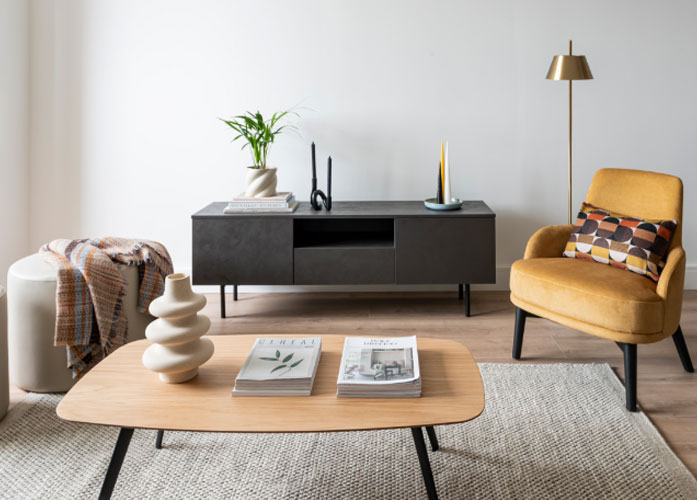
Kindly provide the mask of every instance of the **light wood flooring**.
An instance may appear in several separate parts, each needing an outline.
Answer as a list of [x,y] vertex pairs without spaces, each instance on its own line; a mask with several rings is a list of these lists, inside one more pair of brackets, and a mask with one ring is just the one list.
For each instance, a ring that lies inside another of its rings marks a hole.
[[[463,343],[469,348],[478,362],[514,363],[511,354],[514,310],[506,292],[472,292],[472,317],[464,316],[464,302],[458,300],[455,289],[452,293],[354,293],[240,294],[238,302],[233,302],[231,293],[227,295],[227,319],[220,319],[220,303],[218,294],[208,294],[208,304],[204,311],[212,320],[211,334],[240,334],[273,335],[281,333],[311,335],[325,334],[390,336],[411,335],[452,339]],[[671,338],[658,343],[638,346],[638,401],[672,448],[693,473],[697,475],[697,374],[684,373]],[[568,362],[609,364],[623,380],[623,355],[613,342],[580,333],[542,319],[527,319],[522,363],[549,363]],[[685,295],[682,320],[682,327],[693,361],[697,366],[697,291],[688,291]],[[11,406],[22,399],[25,393],[11,387]]]

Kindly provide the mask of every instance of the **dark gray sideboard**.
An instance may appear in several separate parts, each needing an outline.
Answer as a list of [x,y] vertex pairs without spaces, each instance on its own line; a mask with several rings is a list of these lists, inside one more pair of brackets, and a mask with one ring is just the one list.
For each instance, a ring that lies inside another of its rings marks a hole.
[[214,202],[193,215],[193,255],[192,276],[194,285],[219,285],[221,296],[221,316],[225,317],[224,285],[232,284],[236,301],[238,285],[456,284],[458,284],[459,297],[466,299],[466,315],[469,316],[469,285],[473,283],[495,283],[495,213],[482,201],[465,201],[461,210],[439,212],[427,210],[421,201],[389,201],[385,202],[335,202],[331,211],[314,211],[308,203],[301,203],[294,214],[222,214],[226,202]]

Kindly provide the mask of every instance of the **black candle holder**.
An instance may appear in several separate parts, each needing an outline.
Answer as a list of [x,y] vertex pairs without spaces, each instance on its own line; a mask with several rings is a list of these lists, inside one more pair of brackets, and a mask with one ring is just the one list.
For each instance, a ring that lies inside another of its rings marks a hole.
[[326,210],[330,211],[332,204],[331,190],[332,178],[332,160],[331,156],[328,157],[327,172],[327,191],[326,195],[322,190],[317,190],[316,164],[315,146],[314,141],[311,146],[312,156],[312,188],[310,198],[310,202],[313,209],[317,210],[321,210],[323,204]]

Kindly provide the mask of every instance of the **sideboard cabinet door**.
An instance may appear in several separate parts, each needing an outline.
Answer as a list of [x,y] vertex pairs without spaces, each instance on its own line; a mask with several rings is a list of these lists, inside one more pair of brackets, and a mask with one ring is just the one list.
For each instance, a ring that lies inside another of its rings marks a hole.
[[423,217],[421,218],[398,218],[395,222],[396,270],[396,282],[404,284],[494,283],[496,278],[495,273],[495,221],[494,217],[482,218],[463,217],[459,218],[447,218]]
[[193,261],[192,280],[195,285],[222,284],[243,284],[276,285],[293,283],[293,220],[267,217],[239,217],[222,220],[218,219],[193,219]]

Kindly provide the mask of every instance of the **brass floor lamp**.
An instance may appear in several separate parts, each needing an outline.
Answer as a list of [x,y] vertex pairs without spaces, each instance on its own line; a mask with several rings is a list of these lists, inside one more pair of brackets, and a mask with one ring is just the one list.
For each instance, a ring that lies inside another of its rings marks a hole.
[[569,44],[569,54],[554,56],[548,72],[546,78],[552,80],[568,80],[569,84],[569,119],[568,142],[568,223],[572,225],[572,80],[582,80],[593,79],[590,69],[585,56],[581,55],[572,55],[572,42],[570,39]]

